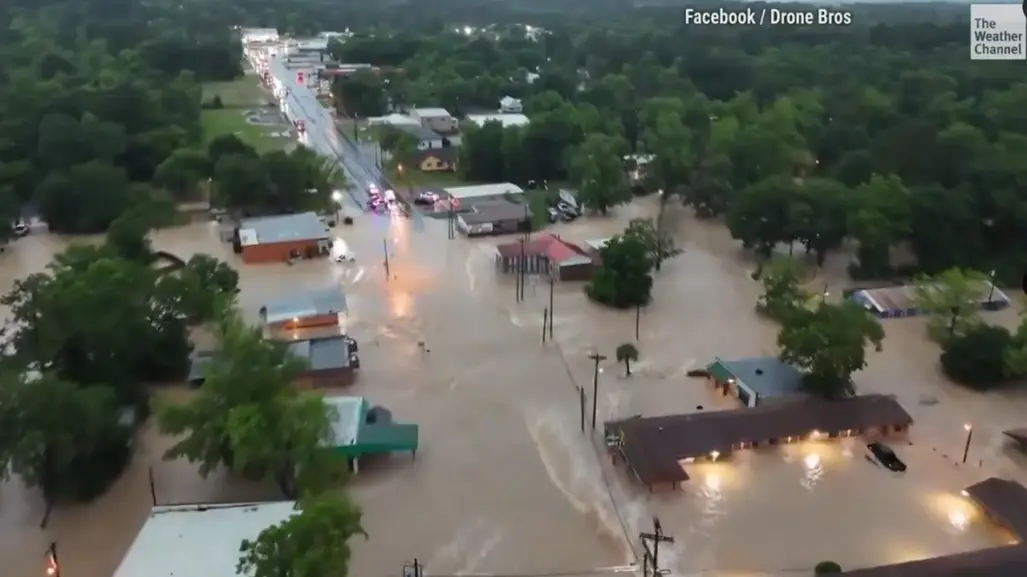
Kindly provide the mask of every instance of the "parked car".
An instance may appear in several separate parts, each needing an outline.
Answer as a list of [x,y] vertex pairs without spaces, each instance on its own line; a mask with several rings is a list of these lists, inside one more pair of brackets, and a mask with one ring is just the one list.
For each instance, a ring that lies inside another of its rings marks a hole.
[[557,210],[566,214],[570,214],[576,217],[581,215],[577,208],[566,202],[558,201],[556,205]]
[[420,205],[433,205],[440,199],[439,195],[433,192],[427,191],[421,193],[415,198],[414,203]]
[[554,208],[547,208],[547,219],[549,223],[554,223],[563,218],[563,216],[559,211]]
[[905,464],[901,461],[893,450],[885,444],[878,442],[868,443],[867,447],[873,456],[886,468],[895,472],[904,472],[907,468]]
[[19,222],[13,226],[13,232],[15,236],[19,237],[23,237],[29,234],[30,230],[26,224]]

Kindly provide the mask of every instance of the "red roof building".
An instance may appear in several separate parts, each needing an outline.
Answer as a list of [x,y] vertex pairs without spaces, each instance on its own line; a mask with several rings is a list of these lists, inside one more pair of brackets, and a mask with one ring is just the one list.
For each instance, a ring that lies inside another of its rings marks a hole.
[[523,268],[524,274],[537,275],[551,275],[555,280],[578,281],[588,280],[591,276],[594,266],[593,259],[581,248],[550,233],[543,233],[530,238],[526,242],[522,240],[497,246],[495,259],[497,271],[503,273],[516,273]]

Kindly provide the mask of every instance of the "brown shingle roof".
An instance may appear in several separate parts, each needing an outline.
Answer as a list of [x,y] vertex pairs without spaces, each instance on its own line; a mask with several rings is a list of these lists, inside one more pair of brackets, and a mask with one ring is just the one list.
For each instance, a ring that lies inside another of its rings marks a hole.
[[[554,263],[559,264],[578,257],[587,257],[586,253],[579,247],[562,239],[555,235],[548,233],[544,233],[535,236],[524,245],[523,253],[527,258],[545,257]],[[522,255],[521,242],[513,242],[497,245],[497,253],[504,258],[515,258]]]
[[1020,538],[1027,537],[1027,488],[1016,482],[995,477],[992,477],[966,488],[965,493],[987,512],[990,517],[1003,524]]
[[996,547],[965,553],[932,558],[885,566],[854,570],[842,573],[839,577],[1024,577],[1027,573],[1027,546],[1021,545]]
[[913,419],[897,401],[885,395],[863,395],[839,401],[809,400],[751,408],[645,418],[638,417],[606,424],[607,436],[619,437],[621,451],[642,483],[649,484],[687,480],[687,476],[677,462],[686,458],[707,456],[715,451],[725,454],[740,443],[766,442],[787,437],[804,436],[816,431],[831,433],[854,430],[864,430],[884,426],[909,426]]

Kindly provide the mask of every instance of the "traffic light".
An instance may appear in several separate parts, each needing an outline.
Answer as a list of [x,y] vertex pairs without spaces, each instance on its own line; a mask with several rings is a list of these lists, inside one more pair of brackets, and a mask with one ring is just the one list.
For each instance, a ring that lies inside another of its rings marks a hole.
[[56,544],[54,541],[49,548],[46,555],[46,577],[60,577],[60,572],[57,559]]

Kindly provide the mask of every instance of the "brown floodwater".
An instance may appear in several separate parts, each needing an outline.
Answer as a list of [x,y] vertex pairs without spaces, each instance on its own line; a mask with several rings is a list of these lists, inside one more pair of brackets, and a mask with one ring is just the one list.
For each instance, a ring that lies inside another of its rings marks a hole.
[[[362,369],[357,384],[347,391],[392,409],[395,419],[421,425],[421,448],[415,461],[401,455],[363,467],[350,488],[362,508],[369,541],[356,541],[351,574],[369,577],[398,575],[403,563],[417,557],[429,575],[583,572],[634,562],[639,531],[648,530],[654,513],[677,543],[664,548],[660,563],[676,574],[777,575],[830,558],[847,566],[873,565],[975,549],[1010,541],[958,495],[961,488],[994,473],[1027,482],[1020,459],[1002,445],[1000,430],[1021,424],[1027,399],[1012,393],[976,395],[949,384],[937,372],[937,348],[925,339],[920,320],[887,321],[885,347],[855,379],[861,390],[895,394],[917,420],[910,444],[895,447],[910,468],[898,478],[867,462],[859,442],[804,444],[736,455],[728,462],[688,467],[693,480],[672,494],[648,494],[599,456],[600,434],[581,432],[576,387],[583,384],[591,396],[592,350],[608,355],[599,378],[598,418],[664,414],[732,406],[684,373],[713,359],[774,354],[777,326],[753,314],[758,288],[748,277],[752,267],[720,224],[699,222],[675,210],[670,215],[685,253],[668,262],[657,276],[654,303],[640,313],[640,358],[629,379],[612,359],[616,345],[634,340],[635,312],[611,312],[586,303],[578,283],[555,287],[555,344],[541,346],[542,312],[550,300],[548,283],[530,280],[525,302],[517,304],[512,280],[497,278],[491,255],[497,239],[446,240],[446,223],[425,218],[424,231],[415,231],[408,221],[368,216],[335,231],[356,263],[310,262],[288,265],[243,266],[207,223],[154,233],[154,245],[184,257],[210,253],[236,265],[241,277],[240,309],[253,322],[264,302],[304,290],[340,286],[349,300],[348,330],[361,344]],[[57,539],[65,577],[110,577],[141,525],[152,502],[146,472],[153,466],[158,502],[222,502],[275,497],[273,491],[216,475],[204,481],[187,462],[162,463],[161,454],[170,442],[146,427],[134,463],[112,490],[95,504],[56,510],[47,529],[40,530],[41,499],[12,481],[0,490],[0,554],[7,576],[39,576],[46,545]],[[19,241],[0,257],[0,288],[43,267],[66,241],[36,233]],[[556,226],[558,232],[573,242],[606,237],[621,231],[627,219],[654,212],[644,200],[618,210],[617,216]],[[816,286],[843,287],[844,257],[830,260]],[[958,464],[965,438],[964,422],[975,425],[969,465]],[[388,245],[389,275],[385,277],[383,242]],[[1015,314],[1003,314],[1000,322],[1015,323]]]

